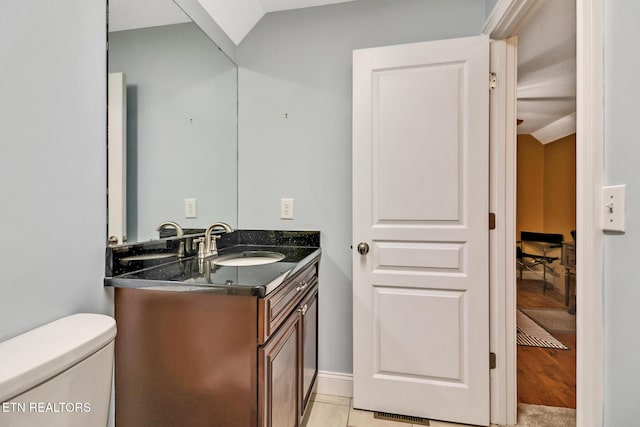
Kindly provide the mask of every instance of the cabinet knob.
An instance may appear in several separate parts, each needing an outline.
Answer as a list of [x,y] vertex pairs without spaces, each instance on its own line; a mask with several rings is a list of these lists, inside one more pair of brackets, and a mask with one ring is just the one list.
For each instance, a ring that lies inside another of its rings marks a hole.
[[299,307],[298,310],[299,311],[303,317],[305,315],[307,310],[308,310],[308,306],[307,304],[303,304],[305,305]]
[[358,244],[357,248],[358,252],[362,255],[364,255],[368,254],[369,250],[369,246],[367,243],[363,242],[362,242]]
[[301,281],[298,287],[296,287],[296,291],[299,292],[305,290],[308,285],[309,284],[305,281]]

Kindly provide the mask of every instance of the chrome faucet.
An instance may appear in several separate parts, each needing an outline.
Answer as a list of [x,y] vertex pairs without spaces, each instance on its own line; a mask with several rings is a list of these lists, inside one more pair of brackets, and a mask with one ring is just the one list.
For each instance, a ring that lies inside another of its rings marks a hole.
[[175,228],[177,237],[179,238],[184,236],[184,232],[182,228],[178,223],[171,221],[164,221],[166,222],[162,222],[157,228],[158,233],[159,232],[163,229],[167,227],[171,227]]
[[208,227],[205,232],[204,240],[205,246],[204,250],[205,254],[204,255],[205,257],[215,255],[219,254],[218,253],[216,240],[221,237],[217,235],[212,237],[211,234],[214,228],[220,227],[224,229],[226,233],[230,233],[234,231],[229,225],[223,222],[215,222]]

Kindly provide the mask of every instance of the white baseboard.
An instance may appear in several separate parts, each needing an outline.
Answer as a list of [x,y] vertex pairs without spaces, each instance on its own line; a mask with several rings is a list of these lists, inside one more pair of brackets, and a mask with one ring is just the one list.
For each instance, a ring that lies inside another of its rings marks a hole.
[[338,396],[349,397],[353,397],[353,374],[348,374],[324,371],[319,371],[317,379],[316,393]]

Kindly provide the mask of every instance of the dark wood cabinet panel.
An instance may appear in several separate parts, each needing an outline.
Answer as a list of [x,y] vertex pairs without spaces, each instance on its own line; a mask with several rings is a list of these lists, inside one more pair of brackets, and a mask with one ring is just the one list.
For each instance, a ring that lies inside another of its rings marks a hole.
[[302,419],[312,393],[318,371],[318,295],[317,291],[311,291],[301,305],[302,323],[301,330],[302,334],[301,345],[301,376],[300,417]]
[[261,407],[260,415],[262,427],[297,427],[299,418],[298,405],[299,399],[300,335],[301,319],[299,315],[294,312],[288,320],[259,352],[259,377],[264,383],[259,387]]
[[256,303],[248,298],[222,295],[115,288],[115,314],[118,330],[116,338],[115,389],[116,423],[118,427],[167,426],[255,427],[257,423],[257,398]]

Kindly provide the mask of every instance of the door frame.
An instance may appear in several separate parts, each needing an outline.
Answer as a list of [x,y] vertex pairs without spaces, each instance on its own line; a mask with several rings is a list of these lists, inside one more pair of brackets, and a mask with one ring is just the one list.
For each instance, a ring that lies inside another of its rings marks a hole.
[[[576,225],[580,235],[576,245],[578,262],[576,266],[577,310],[577,367],[576,371],[577,403],[577,425],[581,427],[601,426],[603,422],[604,372],[603,295],[603,264],[604,242],[601,226],[601,190],[603,183],[604,131],[604,33],[603,0],[576,0],[577,38],[577,83],[576,100],[577,116],[576,139]],[[496,45],[502,62],[497,63],[506,76],[499,80],[505,85],[501,94],[507,101],[498,109],[490,112],[500,117],[491,117],[491,160],[491,193],[490,206],[498,219],[495,234],[491,239],[491,312],[490,319],[491,351],[496,353],[498,362],[491,378],[491,423],[512,425],[516,423],[517,412],[515,310],[515,198],[516,182],[515,153],[515,89],[517,68],[515,38],[541,4],[542,0],[499,0],[486,22],[482,32],[503,43]]]

